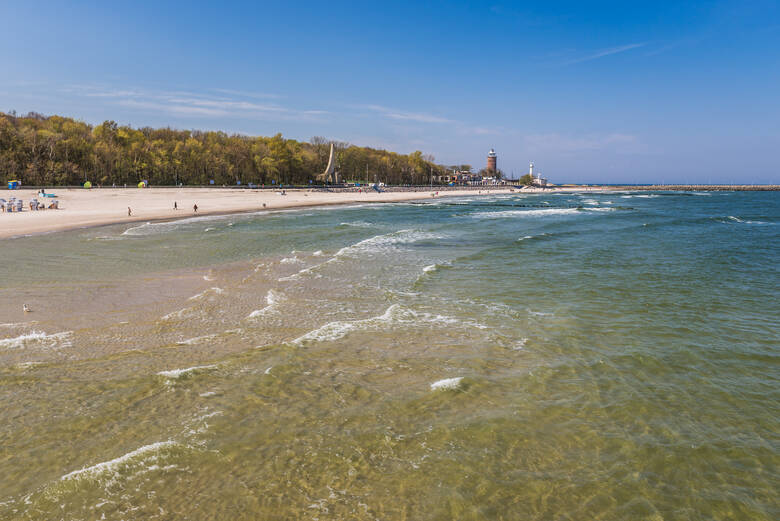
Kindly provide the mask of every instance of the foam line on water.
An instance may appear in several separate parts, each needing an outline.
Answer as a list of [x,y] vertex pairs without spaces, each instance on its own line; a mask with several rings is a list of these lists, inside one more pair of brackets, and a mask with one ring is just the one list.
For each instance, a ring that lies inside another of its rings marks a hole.
[[205,365],[201,366],[195,366],[187,368],[180,369],[176,369],[165,371],[158,372],[157,375],[162,376],[169,379],[177,379],[190,374],[193,373],[215,369],[217,368],[217,365]]
[[460,385],[464,377],[455,377],[439,380],[430,384],[430,389],[434,391],[439,390],[450,390],[457,389]]
[[281,265],[282,264],[291,264],[300,263],[304,262],[297,257],[298,256],[293,256],[291,257],[287,257],[283,258],[279,261]]
[[211,340],[218,337],[214,334],[205,335],[191,338],[185,340],[177,341],[176,344],[181,345],[192,345],[201,343],[205,341]]
[[560,215],[583,215],[589,212],[607,212],[615,210],[611,208],[544,208],[546,209],[528,210],[509,210],[493,212],[476,212],[470,216],[477,219],[495,219],[511,217],[542,217]]
[[59,480],[63,481],[89,479],[97,479],[102,477],[107,474],[118,474],[122,468],[130,465],[139,459],[143,462],[150,460],[155,461],[159,458],[159,453],[163,450],[173,448],[180,445],[169,439],[168,441],[158,442],[143,446],[114,459],[103,462],[74,471],[62,476]]
[[[362,330],[366,331],[379,330],[395,325],[404,324],[408,325],[419,324],[427,324],[443,326],[451,326],[462,322],[454,318],[441,315],[435,315],[427,313],[420,313],[393,303],[382,315],[360,320],[350,321],[338,321],[330,322],[289,342],[295,345],[300,345],[308,342],[327,341],[333,341],[344,337],[353,331]],[[473,327],[486,328],[482,324],[469,323]]]
[[247,318],[255,318],[266,314],[274,310],[279,304],[283,299],[283,295],[270,288],[266,296],[266,306],[260,309],[253,311],[249,314]]
[[188,300],[197,300],[202,298],[211,294],[219,295],[224,293],[224,289],[217,287],[211,287],[189,298]]
[[0,328],[20,328],[29,326],[38,322],[34,321],[29,321],[31,322],[11,323],[0,323]]
[[195,223],[206,221],[213,221],[226,220],[231,218],[231,216],[219,215],[214,215],[210,216],[201,216],[175,220],[176,221],[152,222],[147,222],[143,224],[131,227],[124,231],[121,235],[128,236],[145,236],[161,234],[173,231],[180,227]]
[[342,222],[338,225],[340,226],[357,227],[365,228],[369,228],[375,226],[373,223],[362,221],[353,221],[351,222]]
[[398,245],[409,244],[424,240],[439,239],[445,238],[441,235],[412,229],[405,229],[385,234],[380,234],[360,241],[352,245],[341,248],[335,255],[336,258],[344,256],[349,256],[364,253],[372,253],[385,251],[396,248]]
[[9,349],[26,347],[29,345],[37,345],[45,347],[66,347],[70,345],[70,340],[72,332],[68,331],[51,334],[47,334],[39,331],[33,331],[11,338],[0,339],[0,348],[4,348]]
[[762,221],[753,221],[744,219],[734,216],[727,216],[728,220],[739,223],[750,224],[769,224],[768,222]]

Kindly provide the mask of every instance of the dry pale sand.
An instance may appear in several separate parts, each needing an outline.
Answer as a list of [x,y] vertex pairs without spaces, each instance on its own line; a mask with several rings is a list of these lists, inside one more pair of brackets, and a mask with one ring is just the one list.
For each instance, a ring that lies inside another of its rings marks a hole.
[[[373,189],[363,193],[351,192],[331,192],[300,190],[288,190],[285,196],[276,191],[264,190],[207,188],[189,188],[65,189],[54,189],[49,190],[58,196],[60,209],[56,210],[30,211],[29,200],[37,195],[35,190],[1,191],[0,197],[7,199],[12,196],[25,201],[24,211],[20,213],[0,213],[0,238],[4,238],[110,224],[173,219],[193,216],[193,205],[198,205],[198,215],[206,215],[247,212],[319,205],[376,202],[393,202],[432,198],[432,190],[376,193]],[[439,192],[440,196],[479,195],[477,190],[449,190]],[[482,191],[483,195],[510,192],[508,188]],[[173,210],[174,201],[178,204],[178,210]],[[128,207],[132,208],[132,216],[128,216]],[[48,203],[49,199],[37,198]]]

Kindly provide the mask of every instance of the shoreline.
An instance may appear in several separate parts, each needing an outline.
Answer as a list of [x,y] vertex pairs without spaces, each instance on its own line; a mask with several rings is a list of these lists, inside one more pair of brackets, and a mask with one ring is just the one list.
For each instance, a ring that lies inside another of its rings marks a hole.
[[[336,192],[292,189],[281,195],[279,191],[263,190],[244,190],[238,191],[209,188],[166,188],[139,188],[107,188],[87,190],[76,188],[48,190],[57,194],[61,209],[32,211],[27,205],[21,213],[0,213],[0,239],[12,239],[59,232],[123,224],[172,221],[196,217],[235,215],[324,206],[356,204],[389,203],[431,199],[431,194],[439,191],[437,198],[444,197],[517,193],[513,188],[487,188],[478,190],[436,190],[369,192],[346,191]],[[30,199],[37,196],[36,189],[14,190],[13,195],[28,204]],[[179,210],[173,210],[173,201],[178,203]],[[198,213],[193,212],[193,204],[198,204]],[[132,210],[132,216],[127,215],[128,205]],[[7,199],[10,191],[2,198]]]
[[[265,189],[248,189],[236,190],[206,187],[104,188],[87,190],[82,188],[50,188],[58,197],[61,209],[32,211],[26,206],[24,211],[19,213],[0,213],[0,240],[17,238],[112,225],[146,222],[164,222],[202,216],[225,216],[324,206],[355,204],[389,203],[431,199],[433,193],[439,193],[434,197],[479,196],[516,193],[606,192],[632,190],[677,191],[780,191],[779,185],[692,185],[608,186],[559,185],[554,187],[517,189],[513,186],[499,187],[388,187],[382,192],[352,188],[335,188],[327,190],[307,189],[289,189],[284,196],[279,190]],[[38,194],[34,188],[0,192],[0,197],[6,199],[13,195],[27,203]],[[193,204],[198,204],[198,213],[193,212]],[[132,208],[132,215],[127,217],[127,207]],[[180,209],[173,210],[174,200]]]

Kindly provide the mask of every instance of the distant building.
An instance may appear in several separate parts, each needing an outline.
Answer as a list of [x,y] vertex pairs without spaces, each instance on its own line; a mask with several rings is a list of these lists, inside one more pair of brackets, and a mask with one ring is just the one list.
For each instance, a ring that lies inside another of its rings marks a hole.
[[491,148],[488,154],[487,159],[487,165],[486,170],[490,172],[497,172],[497,155],[494,149]]
[[536,177],[534,177],[534,165],[532,161],[529,166],[529,175],[531,178],[533,185],[543,187],[547,186],[548,182],[546,178],[542,178],[541,173],[537,173]]

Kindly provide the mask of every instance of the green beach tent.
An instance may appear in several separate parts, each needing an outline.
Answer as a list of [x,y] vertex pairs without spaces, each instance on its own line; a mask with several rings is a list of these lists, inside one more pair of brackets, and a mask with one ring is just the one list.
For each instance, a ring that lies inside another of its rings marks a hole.
[[91,189],[92,185],[93,184],[89,181],[86,181],[83,185],[83,187],[87,189]]

